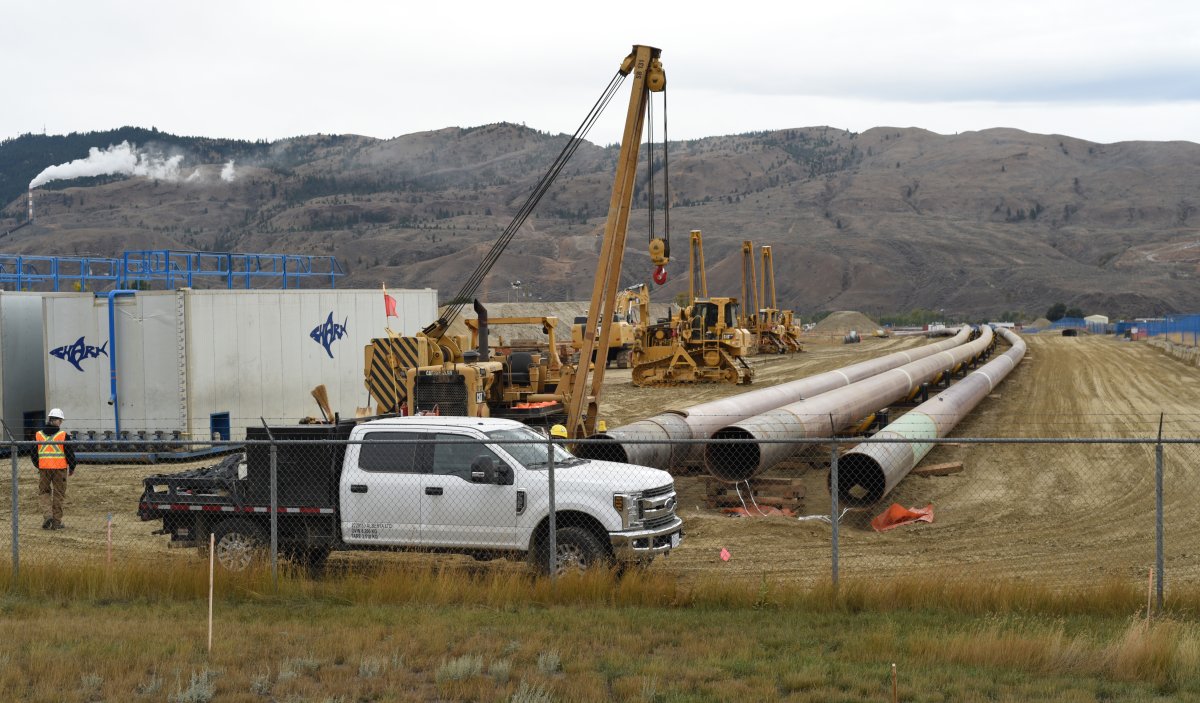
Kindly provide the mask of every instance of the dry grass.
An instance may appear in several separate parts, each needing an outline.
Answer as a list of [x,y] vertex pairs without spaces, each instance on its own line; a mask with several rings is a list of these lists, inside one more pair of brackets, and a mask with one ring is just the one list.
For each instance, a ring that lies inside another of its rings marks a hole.
[[[216,577],[217,598],[229,602],[276,600],[311,600],[360,605],[419,603],[432,606],[473,605],[504,609],[529,606],[574,605],[629,607],[789,609],[854,612],[935,609],[973,615],[999,612],[1056,615],[1145,615],[1146,597],[1143,584],[1127,580],[1108,579],[1085,589],[1057,590],[1024,581],[995,580],[980,582],[922,577],[883,580],[844,579],[836,590],[830,583],[800,584],[772,579],[706,576],[684,581],[664,571],[634,571],[621,576],[602,571],[569,575],[554,581],[524,571],[460,565],[360,564],[355,569],[313,580],[283,565],[277,583],[266,566],[237,575],[218,570]],[[105,603],[109,602],[207,599],[208,577],[206,564],[175,564],[170,568],[135,562],[114,570],[101,563],[82,562],[68,565],[42,563],[22,566],[18,583],[14,584],[11,567],[0,567],[0,589],[30,597]],[[1173,586],[1165,605],[1165,613],[1190,618],[1200,613],[1200,585]]]
[[217,579],[215,651],[205,652],[206,573],[183,569],[160,571],[139,567],[109,575],[101,566],[23,568],[19,585],[0,573],[0,585],[11,590],[0,602],[0,700],[59,701],[126,700],[528,700],[885,700],[890,693],[890,662],[899,664],[901,700],[1200,700],[1200,628],[1195,621],[1197,594],[1173,595],[1168,614],[1150,623],[1130,616],[1144,606],[1144,593],[1115,583],[1067,595],[1018,584],[846,583],[836,595],[829,586],[813,589],[766,581],[704,581],[687,584],[649,571],[615,577],[601,572],[549,581],[514,572],[480,569],[371,570],[313,581],[287,574],[275,589],[268,571]]

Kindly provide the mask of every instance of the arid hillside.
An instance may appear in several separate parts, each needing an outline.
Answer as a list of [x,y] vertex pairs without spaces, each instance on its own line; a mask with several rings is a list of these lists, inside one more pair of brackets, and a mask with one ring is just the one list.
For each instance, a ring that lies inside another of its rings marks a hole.
[[[664,303],[686,288],[688,230],[703,230],[710,294],[740,295],[741,241],[773,245],[779,303],[805,313],[853,308],[874,316],[923,308],[981,317],[1019,309],[1033,319],[1055,302],[1113,316],[1200,310],[1200,229],[1200,145],[1188,142],[1097,144],[1067,137],[998,129],[952,135],[883,126],[860,133],[817,127],[674,142],[670,150],[671,281],[654,293]],[[204,142],[203,150],[174,143],[192,179],[164,180],[141,177],[54,181],[35,190],[35,222],[0,239],[0,253],[111,255],[130,247],[324,254],[337,256],[347,273],[343,286],[436,287],[448,299],[471,273],[568,139],[510,124],[452,128],[383,140],[354,136],[309,136],[268,144]],[[484,286],[485,299],[580,300],[590,294],[618,149],[584,144],[496,264]],[[639,184],[622,283],[649,281],[647,189]],[[0,235],[26,219],[22,193],[0,210]],[[6,168],[5,149],[37,154],[38,134],[0,144],[0,171]],[[82,156],[57,151],[43,159],[22,158],[26,171]],[[227,182],[217,176],[236,150],[236,178]],[[105,133],[96,133],[94,146],[107,147]]]

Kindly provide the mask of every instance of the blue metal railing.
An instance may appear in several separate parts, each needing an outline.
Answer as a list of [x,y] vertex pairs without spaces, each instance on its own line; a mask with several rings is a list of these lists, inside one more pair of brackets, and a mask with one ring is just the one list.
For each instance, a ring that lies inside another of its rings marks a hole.
[[120,263],[118,259],[101,257],[45,256],[33,256],[0,254],[0,285],[13,290],[29,290],[40,289],[48,284],[55,292],[66,289],[89,290],[98,285],[102,287],[120,282]]
[[334,257],[282,254],[183,251],[177,250],[127,250],[118,258],[50,256],[0,255],[0,286],[12,290],[101,290],[108,288],[144,289],[189,287],[262,288],[298,288],[307,280],[327,279],[330,288],[335,288],[337,278],[346,275]]

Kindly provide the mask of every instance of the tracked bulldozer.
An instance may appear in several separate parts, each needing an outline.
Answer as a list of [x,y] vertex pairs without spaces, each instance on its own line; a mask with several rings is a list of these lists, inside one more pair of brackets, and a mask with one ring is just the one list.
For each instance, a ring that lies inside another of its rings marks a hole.
[[[777,308],[772,249],[770,245],[763,245],[761,249],[762,267],[761,292],[756,295],[756,301],[761,299],[763,307],[757,307],[757,312],[748,327],[756,333],[758,352],[764,354],[779,354],[803,351],[799,342],[800,329],[794,324],[794,313],[789,310],[781,310]],[[746,256],[750,242],[743,242],[743,256]]]
[[689,274],[689,295],[691,303],[664,323],[648,325],[640,335],[632,356],[633,363],[632,380],[638,386],[672,385],[680,383],[713,383],[750,384],[755,371],[745,359],[752,353],[753,341],[751,333],[740,325],[739,305],[735,297],[708,297],[703,257],[702,236],[698,229],[691,233],[691,264]]

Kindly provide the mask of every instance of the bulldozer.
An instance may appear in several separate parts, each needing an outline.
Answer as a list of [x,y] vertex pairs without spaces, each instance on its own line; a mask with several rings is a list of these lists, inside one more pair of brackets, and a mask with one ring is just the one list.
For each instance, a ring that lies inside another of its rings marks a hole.
[[755,372],[746,360],[753,347],[751,332],[741,326],[738,301],[731,297],[708,297],[704,268],[702,237],[700,230],[692,230],[691,235],[691,249],[689,279],[690,305],[683,308],[665,324],[649,326],[640,336],[632,354],[633,363],[632,380],[636,386],[673,385],[679,383],[713,382],[737,384],[750,384]]
[[[588,364],[586,359],[607,357],[619,280],[641,142],[652,93],[662,93],[667,85],[658,48],[636,44],[596,104],[509,224],[436,321],[412,337],[398,335],[388,329],[385,336],[373,339],[364,349],[364,381],[378,413],[425,413],[509,417],[537,425],[564,424],[571,438],[590,435],[595,431],[605,364]],[[599,329],[599,335],[581,335],[580,364],[563,364],[555,335],[558,320],[552,317],[487,319],[486,309],[475,298],[488,273],[587,134],[621,81],[631,76],[633,82],[589,313],[583,329]],[[489,342],[488,325],[524,324],[541,324],[549,342],[528,348],[515,346],[493,350]],[[665,266],[670,258],[669,230],[656,237],[652,216],[648,248],[655,282],[666,282]],[[473,301],[478,318],[466,321],[472,336],[449,334],[450,326],[465,305]],[[664,193],[668,192],[665,169],[660,169]],[[668,144],[664,118],[662,146]]]

